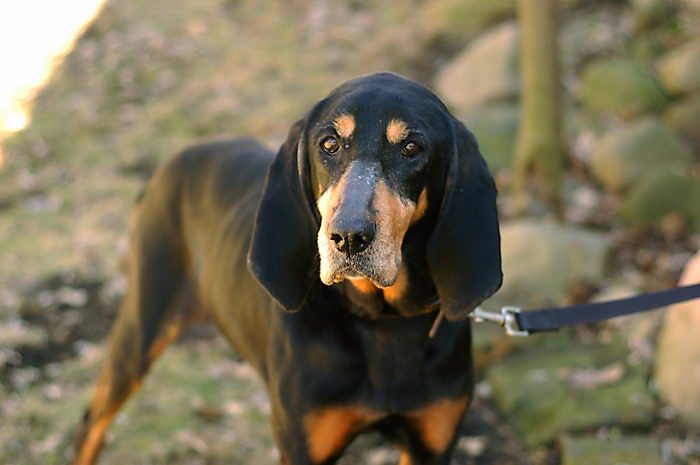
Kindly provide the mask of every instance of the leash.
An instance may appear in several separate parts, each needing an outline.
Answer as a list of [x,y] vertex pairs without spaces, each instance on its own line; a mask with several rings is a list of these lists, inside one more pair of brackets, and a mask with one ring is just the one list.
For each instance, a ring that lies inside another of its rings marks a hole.
[[[620,316],[642,312],[676,303],[700,298],[700,283],[692,285],[675,288],[668,290],[638,295],[633,297],[597,303],[593,303],[564,307],[546,308],[534,310],[526,310],[513,306],[505,306],[498,312],[491,312],[478,307],[470,314],[470,318],[476,322],[492,322],[504,327],[507,334],[511,336],[527,336],[534,333],[558,330],[562,328],[583,324],[596,322]],[[439,322],[440,312],[434,326],[435,330]]]

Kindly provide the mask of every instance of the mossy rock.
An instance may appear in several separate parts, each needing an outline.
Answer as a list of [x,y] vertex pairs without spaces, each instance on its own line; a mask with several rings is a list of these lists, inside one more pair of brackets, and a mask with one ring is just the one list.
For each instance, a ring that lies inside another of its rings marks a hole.
[[490,102],[515,100],[520,93],[520,82],[517,65],[518,55],[518,31],[515,23],[509,22],[490,29],[478,37],[442,68],[435,78],[435,86],[438,93],[458,116],[471,114]]
[[675,94],[679,94],[696,91],[700,90],[700,40],[694,40],[674,49],[670,52],[658,63],[659,75],[662,82],[666,89]]
[[581,88],[580,99],[584,107],[591,112],[600,113],[608,112],[629,119],[643,113],[662,109],[669,100],[654,77],[639,64],[631,60],[623,58],[604,58],[591,63],[583,70]]
[[511,168],[519,120],[519,110],[516,105],[508,104],[486,106],[471,116],[464,118],[465,123],[475,135],[478,141],[481,153],[485,158],[492,172],[507,170]]
[[696,96],[682,100],[668,107],[663,116],[664,123],[671,129],[687,138],[700,146],[700,94]]
[[600,232],[577,227],[546,223],[530,220],[519,220],[503,223],[501,229],[504,278],[503,285],[490,301],[494,305],[511,305],[515,303],[527,307],[557,305],[564,301],[572,286],[582,283],[597,283],[604,280],[606,261],[611,244],[609,235]]
[[655,225],[665,216],[674,212],[682,214],[690,226],[694,224],[700,208],[700,182],[687,174],[669,168],[665,168],[648,174],[632,186],[623,201],[620,212],[624,221],[630,225],[642,227],[651,227]]
[[515,16],[516,5],[513,0],[438,0],[424,3],[420,10],[420,27],[429,34],[430,41],[445,47],[456,47],[465,43],[481,31],[499,20]]
[[667,0],[634,0],[633,5],[632,18],[634,30],[639,33],[643,33],[658,27],[662,27],[666,25],[673,25],[676,18],[677,8],[674,2]]
[[493,390],[493,398],[497,406],[530,446],[548,443],[563,432],[581,431],[612,424],[628,427],[647,427],[654,419],[654,398],[647,385],[646,376],[642,369],[625,365],[625,350],[623,344],[610,346],[573,344],[563,335],[537,336],[553,340],[552,344],[546,345],[546,341],[541,341],[489,368],[486,375]]
[[682,139],[655,118],[645,118],[623,127],[611,131],[599,139],[595,144],[592,151],[590,162],[592,171],[597,180],[610,190],[619,192],[623,191],[636,181],[645,175],[663,167],[676,167],[680,169],[685,169],[692,159],[692,153]]
[[[418,34],[424,34],[429,42],[440,47],[450,49],[464,45],[476,35],[491,26],[501,21],[516,17],[517,4],[516,0],[431,0],[422,3],[416,14],[418,21]],[[559,7],[563,10],[569,10],[585,2],[585,0],[562,0]]]
[[610,439],[606,440],[593,437],[566,437],[561,441],[562,465],[619,465],[623,464],[636,465],[658,465],[661,461],[661,446],[658,440],[647,437],[627,437]]

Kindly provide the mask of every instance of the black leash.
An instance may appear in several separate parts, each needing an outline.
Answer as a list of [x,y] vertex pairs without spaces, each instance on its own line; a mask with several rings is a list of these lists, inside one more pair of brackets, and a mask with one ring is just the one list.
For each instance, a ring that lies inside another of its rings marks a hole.
[[579,305],[567,307],[526,310],[511,306],[503,307],[500,312],[489,312],[477,307],[469,316],[477,322],[493,322],[505,327],[507,334],[515,336],[526,336],[533,333],[549,331],[555,331],[561,328],[600,321],[615,317],[637,313],[693,299],[700,298],[700,283],[692,285],[656,292],[644,294],[628,298],[604,302]]

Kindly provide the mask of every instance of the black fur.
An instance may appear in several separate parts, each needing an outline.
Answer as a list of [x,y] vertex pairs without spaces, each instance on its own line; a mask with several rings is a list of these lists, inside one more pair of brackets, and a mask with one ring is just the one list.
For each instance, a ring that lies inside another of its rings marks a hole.
[[[167,328],[178,328],[200,311],[209,314],[232,346],[262,374],[271,400],[273,431],[285,465],[333,464],[354,435],[370,428],[380,431],[409,455],[413,464],[447,464],[460,423],[451,424],[444,443],[431,443],[425,429],[444,417],[460,418],[473,389],[470,325],[463,317],[498,288],[501,281],[499,242],[494,185],[472,135],[427,88],[395,75],[383,73],[354,79],[338,87],[294,126],[276,156],[253,141],[219,141],[193,146],[158,171],[136,209],[128,262],[129,288],[112,335],[110,351],[98,387],[77,439],[76,465],[93,464],[102,440],[96,429],[110,418],[149,368],[156,346],[169,340]],[[379,178],[396,196],[416,204],[422,191],[427,193],[427,209],[409,228],[403,240],[402,252],[409,283],[394,301],[385,300],[381,290],[361,293],[346,281],[326,287],[319,279],[319,253],[315,242],[321,218],[316,207],[320,190],[333,183],[352,162],[357,166],[373,166]],[[332,118],[345,113],[354,115],[357,136],[332,158],[323,153],[318,142],[328,131]],[[409,121],[424,152],[414,158],[401,157],[402,146],[387,142],[383,130],[392,117]],[[310,451],[311,435],[337,434],[344,426],[352,429],[327,455]],[[314,430],[311,418],[330,409],[347,409],[346,422]],[[439,296],[446,319],[432,339],[427,336],[438,314],[430,305]],[[455,412],[443,407],[437,420],[424,413],[456,400]],[[359,421],[353,415],[364,415],[367,425]]]

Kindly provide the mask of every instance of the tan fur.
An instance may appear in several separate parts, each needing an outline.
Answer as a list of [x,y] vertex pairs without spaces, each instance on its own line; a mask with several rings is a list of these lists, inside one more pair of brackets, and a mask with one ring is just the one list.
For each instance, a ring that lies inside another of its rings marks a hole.
[[[370,281],[374,286],[383,288],[397,286],[389,291],[389,298],[395,301],[405,291],[407,278],[396,283],[399,278],[399,266],[401,262],[401,248],[404,236],[416,214],[417,209],[414,203],[403,199],[391,191],[383,180],[379,180],[376,185],[371,208],[377,212],[376,222],[377,228],[375,238],[364,253],[372,262],[381,282]],[[318,210],[321,215],[321,225],[317,239],[321,265],[319,274],[322,282],[327,285],[343,281],[346,277],[335,275],[337,252],[329,239],[328,226],[342,199],[344,189],[347,184],[347,171],[337,184],[328,188],[320,197],[317,203]],[[371,292],[372,288],[363,283],[356,283],[355,287],[362,292]],[[389,285],[381,285],[387,281]],[[426,198],[427,194],[420,197]],[[419,216],[424,213],[419,211]]]
[[[378,212],[377,217],[377,233],[375,238],[376,246],[392,250],[394,262],[395,262],[400,262],[402,242],[416,208],[415,204],[403,200],[391,191],[382,179],[377,184],[375,191],[374,204],[374,210]],[[398,278],[398,270],[396,270],[397,276]],[[392,264],[396,267],[396,263]]]
[[449,446],[454,436],[456,429],[469,402],[469,397],[465,397],[440,399],[425,407],[416,412],[406,415],[419,433],[424,444],[431,449],[434,453],[441,454],[445,452]]
[[355,130],[356,125],[355,120],[353,116],[349,114],[342,114],[336,118],[333,122],[333,124],[339,136],[346,139],[351,137]]
[[108,417],[104,417],[100,420],[92,425],[86,438],[82,444],[79,452],[72,465],[90,465],[94,463],[102,446],[105,433],[112,421],[113,414]]
[[350,284],[358,291],[364,294],[369,294],[367,295],[373,294],[378,292],[380,290],[368,279],[359,279],[355,278],[349,280]]
[[403,121],[395,119],[392,119],[387,126],[386,131],[386,137],[389,142],[397,144],[404,140],[408,135],[408,125]]
[[321,216],[321,224],[317,238],[317,244],[321,258],[320,280],[325,284],[329,285],[336,281],[335,277],[331,275],[330,264],[330,258],[334,252],[333,247],[328,238],[328,225],[332,217],[340,202],[344,188],[347,183],[347,176],[348,172],[346,171],[337,184],[329,187],[319,198],[317,202],[317,208]]
[[396,282],[391,286],[384,288],[383,291],[384,300],[390,304],[396,304],[405,294],[408,289],[409,279],[407,268],[405,264],[402,264],[400,268]]
[[87,433],[78,450],[72,465],[92,465],[96,460],[99,452],[103,444],[105,435],[123,401],[133,392],[137,390],[141,384],[140,380],[133,381],[121,399],[110,399],[109,390],[111,373],[103,370],[101,378],[96,388],[91,404],[90,412],[101,412],[96,419],[91,419]]
[[380,418],[380,414],[363,407],[330,407],[312,411],[304,416],[303,423],[307,439],[307,443],[310,457],[314,463],[321,463],[342,450],[354,435],[376,420]]
[[[329,187],[326,191],[322,193],[317,202],[317,208],[322,218],[325,218],[329,220],[333,213],[337,208],[340,202],[343,191],[347,183],[347,178],[348,172],[346,171],[337,183]],[[320,184],[318,189],[321,189]]]
[[411,219],[410,224],[412,225],[416,222],[421,219],[427,210],[428,205],[427,196],[427,188],[423,188],[419,196],[417,205],[414,213]]

